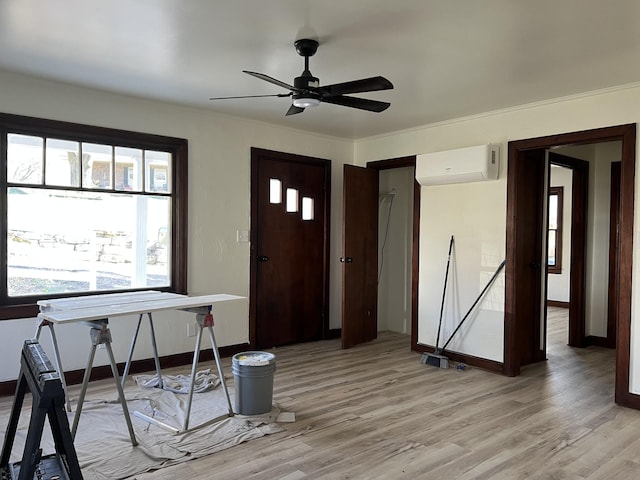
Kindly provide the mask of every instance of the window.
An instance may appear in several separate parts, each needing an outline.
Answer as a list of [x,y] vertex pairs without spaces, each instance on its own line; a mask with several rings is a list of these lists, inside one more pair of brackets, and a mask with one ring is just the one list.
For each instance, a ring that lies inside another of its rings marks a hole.
[[10,115],[0,114],[0,186],[3,198],[0,214],[3,218],[0,235],[0,318],[17,318],[37,313],[36,301],[42,298],[143,289],[153,289],[186,293],[186,217],[187,141],[182,139]]
[[270,203],[275,204],[280,204],[282,200],[282,193],[281,180],[272,178],[270,180],[270,185],[269,189],[270,193]]
[[563,199],[563,187],[550,187],[549,191],[548,214],[548,232],[547,253],[548,257],[547,261],[548,269],[548,273],[555,274],[562,274],[562,221]]
[[313,198],[309,197],[302,197],[302,220],[308,221],[314,219],[314,203]]

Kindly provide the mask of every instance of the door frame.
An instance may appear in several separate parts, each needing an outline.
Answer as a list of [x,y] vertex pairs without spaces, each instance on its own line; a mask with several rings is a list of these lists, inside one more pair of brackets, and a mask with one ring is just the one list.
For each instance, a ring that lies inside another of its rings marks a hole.
[[[640,395],[629,393],[632,276],[633,260],[633,229],[636,147],[636,124],[622,125],[509,142],[508,147],[508,170],[511,171],[521,152],[533,149],[548,149],[556,146],[593,144],[611,141],[622,141],[622,151],[620,211],[620,246],[617,272],[618,288],[618,312],[615,389],[615,402],[621,405],[640,409]],[[517,239],[510,239],[515,227],[515,206],[507,201],[507,239],[506,246],[507,270],[505,276],[505,339],[503,373],[511,376],[520,375],[520,355],[517,342],[518,334],[522,328],[521,321],[513,312],[517,302],[515,285],[516,280],[510,264],[517,248]],[[514,179],[507,174],[507,191],[513,188]]]
[[616,319],[617,311],[617,272],[619,244],[618,229],[619,223],[621,166],[619,162],[612,162],[610,168],[611,177],[610,188],[610,214],[609,237],[609,265],[616,265],[616,269],[610,269],[608,280],[608,289],[607,310],[608,314],[607,323],[607,335],[603,346],[610,348],[616,348],[616,335],[617,323]]
[[[414,175],[413,210],[412,254],[412,274],[411,287],[412,291],[411,298],[411,350],[418,351],[418,291],[419,269],[419,247],[420,217],[420,198],[421,188]],[[366,167],[375,169],[379,171],[398,168],[413,167],[415,172],[416,160],[416,154],[411,156],[399,157],[385,160],[373,161],[367,162]]]
[[330,160],[264,149],[251,146],[250,159],[250,262],[249,307],[249,346],[256,349],[257,320],[258,264],[256,247],[258,242],[258,168],[260,157],[265,156],[286,162],[305,163],[323,167],[324,171],[324,194],[325,210],[322,220],[324,225],[323,244],[324,255],[323,270],[323,339],[329,338],[329,327],[330,323],[329,312],[330,245],[330,234],[331,164]]

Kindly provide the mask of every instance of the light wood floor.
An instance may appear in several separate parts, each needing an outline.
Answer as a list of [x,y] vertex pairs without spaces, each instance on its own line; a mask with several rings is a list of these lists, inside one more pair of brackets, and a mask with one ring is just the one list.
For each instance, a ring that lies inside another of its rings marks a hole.
[[[550,308],[548,362],[524,368],[522,375],[514,379],[472,368],[463,371],[439,369],[419,363],[420,355],[409,351],[409,336],[383,332],[375,342],[348,350],[340,350],[339,339],[275,349],[277,364],[273,399],[285,410],[296,413],[296,423],[283,424],[286,431],[261,438],[201,459],[136,477],[140,480],[204,479],[415,479],[460,480],[483,479],[591,479],[640,479],[640,411],[615,406],[613,396],[615,352],[602,348],[574,349],[566,346],[566,310]],[[6,422],[10,401],[0,404],[2,417]],[[222,362],[231,381],[229,358]]]

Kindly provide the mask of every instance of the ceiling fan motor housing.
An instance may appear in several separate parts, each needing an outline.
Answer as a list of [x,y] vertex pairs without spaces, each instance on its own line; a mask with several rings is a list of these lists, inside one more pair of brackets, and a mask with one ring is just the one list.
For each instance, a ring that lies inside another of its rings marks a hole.
[[321,100],[321,95],[316,91],[319,87],[319,79],[311,75],[311,73],[306,69],[301,76],[295,78],[294,81],[293,104],[300,108],[304,108],[312,106],[317,106]]
[[295,90],[307,92],[308,91],[315,93],[313,91],[319,88],[319,79],[311,75],[309,71],[305,71],[302,75],[294,79],[294,86]]

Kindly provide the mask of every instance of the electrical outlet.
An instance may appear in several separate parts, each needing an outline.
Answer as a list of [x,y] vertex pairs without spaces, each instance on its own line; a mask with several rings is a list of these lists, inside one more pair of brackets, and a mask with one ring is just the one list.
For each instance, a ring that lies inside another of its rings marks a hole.
[[196,335],[196,327],[195,323],[191,322],[187,323],[187,337],[195,337]]

